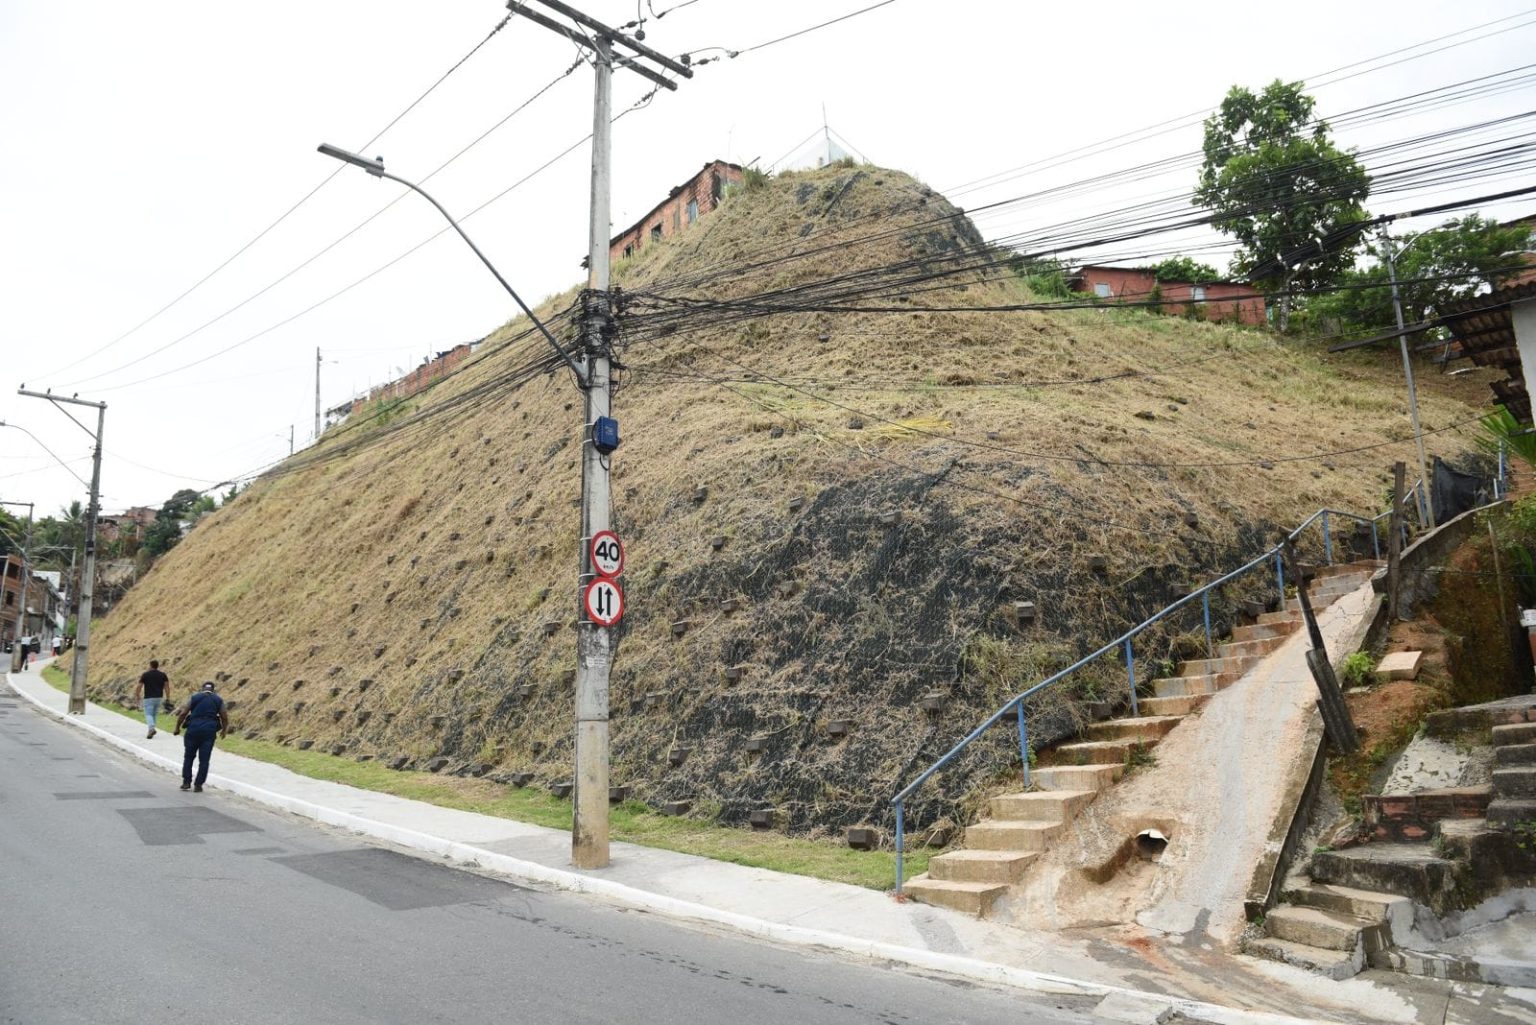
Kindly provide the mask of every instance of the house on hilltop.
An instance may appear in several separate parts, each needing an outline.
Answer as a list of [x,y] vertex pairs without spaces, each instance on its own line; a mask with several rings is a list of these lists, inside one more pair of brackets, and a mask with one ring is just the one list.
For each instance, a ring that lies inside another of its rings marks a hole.
[[728,187],[741,182],[745,173],[741,166],[717,159],[706,163],[692,178],[670,190],[668,198],[657,205],[630,227],[612,238],[610,245],[610,261],[614,263],[638,253],[644,245],[679,234],[705,214],[719,206]]
[[1066,279],[1072,291],[1089,294],[1109,302],[1133,304],[1156,302],[1158,311],[1179,316],[1197,305],[1203,309],[1203,318],[1212,321],[1233,321],[1250,325],[1266,324],[1267,311],[1263,295],[1248,285],[1229,281],[1191,282],[1159,281],[1151,267],[1125,267],[1084,265]]

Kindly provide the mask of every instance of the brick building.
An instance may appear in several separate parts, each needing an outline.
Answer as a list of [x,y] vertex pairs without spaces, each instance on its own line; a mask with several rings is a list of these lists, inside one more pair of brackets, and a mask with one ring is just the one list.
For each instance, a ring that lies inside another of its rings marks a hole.
[[702,216],[718,207],[728,188],[742,181],[743,169],[739,166],[718,159],[705,164],[692,178],[671,190],[667,199],[656,206],[629,228],[613,237],[610,246],[610,261],[614,263],[638,253],[648,243],[677,235],[693,224]]
[[132,507],[119,514],[106,515],[98,518],[97,527],[98,539],[103,543],[113,543],[124,537],[136,543],[141,543],[147,530],[156,522],[158,511],[149,507]]
[[425,360],[416,368],[400,379],[371,388],[367,395],[355,398],[350,402],[327,412],[332,415],[344,412],[349,415],[358,413],[373,403],[410,397],[425,389],[450,373],[464,362],[479,345],[479,341],[471,343],[462,343],[449,350],[441,351],[431,358]]
[[26,610],[21,619],[20,636],[36,637],[45,642],[50,641],[58,630],[58,615],[62,598],[58,589],[48,577],[32,572],[26,587],[22,588],[22,561],[19,555],[9,554],[4,557],[3,569],[0,573],[0,638],[9,644],[18,636],[16,630],[19,608]]
[[1068,277],[1068,285],[1073,291],[1090,294],[1109,302],[1144,303],[1159,299],[1158,311],[1172,315],[1185,314],[1193,303],[1202,306],[1204,319],[1215,321],[1234,321],[1257,326],[1267,322],[1264,296],[1248,285],[1227,281],[1196,283],[1157,280],[1151,268],[1138,268],[1086,265]]

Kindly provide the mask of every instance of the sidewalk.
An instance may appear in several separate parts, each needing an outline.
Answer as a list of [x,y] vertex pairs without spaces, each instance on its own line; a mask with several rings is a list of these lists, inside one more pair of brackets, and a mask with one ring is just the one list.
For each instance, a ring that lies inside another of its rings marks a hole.
[[[1388,975],[1335,983],[1286,966],[1226,954],[1207,945],[1161,944],[1115,932],[1040,933],[1020,930],[938,908],[897,901],[871,890],[622,843],[612,844],[612,865],[604,870],[580,871],[569,866],[569,833],[309,779],[273,765],[219,751],[207,785],[271,807],[524,883],[590,895],[615,904],[722,928],[786,945],[826,950],[1040,992],[1106,997],[1100,1012],[1110,1020],[1154,1022],[1169,1010],[1193,1020],[1238,1025],[1308,1021],[1536,1022],[1536,1011],[1523,1012],[1511,997],[1536,1007],[1536,995]],[[83,716],[66,715],[67,696],[41,680],[42,661],[23,673],[6,675],[10,687],[41,710],[152,766],[166,770],[166,796],[174,796],[180,769],[180,740],[165,732],[146,740],[143,723],[90,704]],[[1504,1013],[1489,1019],[1492,1006]]]

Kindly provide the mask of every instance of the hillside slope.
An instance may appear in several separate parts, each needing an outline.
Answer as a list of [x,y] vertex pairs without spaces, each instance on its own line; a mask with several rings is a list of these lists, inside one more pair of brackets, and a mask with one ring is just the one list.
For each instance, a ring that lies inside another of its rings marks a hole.
[[[628,545],[627,604],[612,687],[614,780],[645,801],[693,800],[696,813],[735,823],[767,807],[797,833],[889,820],[889,796],[1009,696],[1162,606],[1179,587],[1240,563],[1317,507],[1379,509],[1391,461],[1411,457],[1400,368],[1371,356],[1332,360],[1262,332],[1120,310],[980,312],[777,312],[833,277],[874,284],[881,307],[1018,304],[1032,297],[1001,263],[915,285],[911,280],[981,248],[971,222],[909,176],[881,169],[832,167],[741,190],[683,236],[651,247],[614,271],[629,297],[618,346],[625,367],[614,405],[625,439],[613,462],[616,526]],[[570,778],[581,397],[567,374],[542,372],[543,343],[516,321],[495,332],[465,368],[408,404],[354,417],[205,521],[135,586],[93,637],[92,693],[121,693],[153,656],[184,682],[220,675],[237,728],[284,742],[422,765],[446,757],[445,771],[532,772],[542,783]],[[1011,734],[1000,730],[935,780],[908,812],[917,823],[965,814],[981,788],[1018,760]],[[1431,430],[1473,418],[1481,383],[1430,378],[1421,387],[1422,418]],[[1125,671],[1109,663],[1074,686],[1079,699],[1120,693]],[[1140,679],[1180,647],[1182,623],[1138,650]],[[1005,614],[1016,598],[1035,602],[1040,617],[1021,628]],[[1458,430],[1428,439],[1448,459],[1470,446]],[[773,290],[774,310],[731,302]],[[1069,728],[1073,709],[1060,702],[1053,730]],[[543,315],[568,309],[574,292],[547,302]],[[1355,454],[1287,461],[1290,456],[1345,449]],[[940,712],[919,707],[927,692],[943,693]],[[1217,606],[1223,621],[1240,594]]]

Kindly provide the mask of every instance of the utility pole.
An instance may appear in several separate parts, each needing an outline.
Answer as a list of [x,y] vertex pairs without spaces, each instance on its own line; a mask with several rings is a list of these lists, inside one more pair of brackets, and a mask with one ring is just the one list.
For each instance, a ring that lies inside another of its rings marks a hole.
[[315,378],[315,403],[314,426],[314,440],[318,442],[321,430],[321,389],[320,384],[321,362],[321,350],[317,346],[316,353]]
[[[93,467],[86,526],[85,553],[72,678],[67,711],[72,714],[83,714],[86,709],[86,676],[96,557],[96,538],[99,502],[102,443],[106,403],[28,391],[18,388],[18,394],[48,400],[92,437],[94,442]],[[98,424],[94,433],[60,405],[61,403],[92,407],[98,411]]]
[[1418,412],[1416,386],[1406,336],[1403,332],[1405,324],[1395,269],[1395,258],[1392,240],[1388,229],[1383,225],[1382,236],[1402,359],[1408,391],[1410,418],[1417,452],[1422,490],[1419,495],[1419,505],[1425,526],[1435,529],[1436,521],[1433,505],[1433,482],[1429,475],[1425,450]]
[[[507,8],[591,51],[595,70],[589,232],[589,283],[583,299],[582,338],[585,389],[580,574],[581,594],[597,574],[592,564],[591,543],[595,535],[610,528],[609,454],[598,447],[593,430],[600,421],[611,423],[611,361],[612,310],[609,269],[611,144],[611,81],[615,62],[666,88],[675,89],[676,84],[640,62],[644,58],[683,77],[692,77],[692,70],[558,0],[536,0],[576,24],[570,27],[529,9],[521,0],[509,0]],[[572,862],[579,868],[601,868],[609,865],[609,684],[613,653],[612,627],[595,623],[581,602],[575,704],[575,754],[572,847]],[[636,55],[614,53],[616,46]]]
[[290,450],[290,456],[292,456],[294,452],[294,433],[295,425],[290,424],[289,438]]
[[13,638],[11,667],[13,672],[25,667],[18,661],[19,650],[18,643],[24,632],[25,622],[26,597],[30,582],[29,553],[32,546],[32,538],[34,511],[34,503],[0,501],[0,506],[7,505],[19,507],[24,505],[28,508],[27,525],[21,549],[21,574],[17,604],[17,612]]

